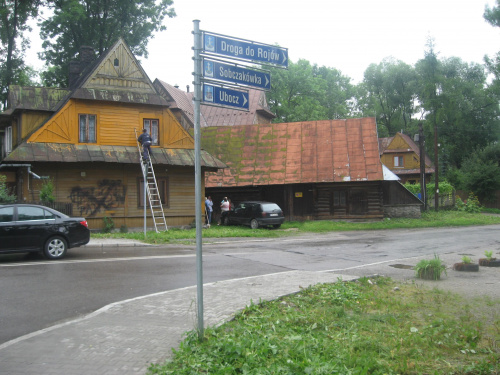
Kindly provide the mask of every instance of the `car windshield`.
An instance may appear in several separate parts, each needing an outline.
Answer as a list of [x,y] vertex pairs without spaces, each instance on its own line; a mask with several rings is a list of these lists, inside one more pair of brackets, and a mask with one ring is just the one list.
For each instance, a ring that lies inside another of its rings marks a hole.
[[277,204],[271,203],[267,203],[269,204],[262,204],[262,209],[264,212],[279,211],[281,210],[279,206]]

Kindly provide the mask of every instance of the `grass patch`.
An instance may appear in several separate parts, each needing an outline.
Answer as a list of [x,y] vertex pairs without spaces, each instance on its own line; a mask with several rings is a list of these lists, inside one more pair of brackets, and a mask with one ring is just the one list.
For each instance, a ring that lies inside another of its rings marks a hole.
[[[253,229],[242,226],[219,226],[215,225],[208,229],[203,229],[203,238],[253,237],[257,238],[261,237],[272,238],[308,233],[318,233],[336,231],[374,230],[389,229],[414,228],[444,227],[500,224],[500,216],[485,215],[478,213],[469,213],[454,211],[444,211],[436,212],[432,211],[422,214],[422,218],[414,219],[407,218],[387,219],[376,221],[358,222],[336,221],[331,220],[296,222],[285,222],[279,230],[274,230],[266,228]],[[139,240],[154,244],[174,243],[189,240],[194,241],[196,237],[196,229],[182,229],[172,228],[165,232],[157,233],[152,231],[147,233],[148,238],[144,239],[143,232],[127,233],[93,233],[92,238],[125,238]]]
[[498,214],[500,214],[500,209],[490,208],[482,208],[481,211],[485,213]]
[[500,301],[482,300],[467,301],[457,295],[437,290],[423,289],[415,284],[402,284],[387,278],[368,279],[364,278],[354,282],[339,282],[331,284],[319,284],[293,295],[257,305],[252,304],[236,315],[233,320],[220,326],[206,329],[204,340],[200,341],[195,331],[189,332],[172,359],[163,364],[152,365],[149,369],[150,374],[381,374],[498,374],[500,329]]

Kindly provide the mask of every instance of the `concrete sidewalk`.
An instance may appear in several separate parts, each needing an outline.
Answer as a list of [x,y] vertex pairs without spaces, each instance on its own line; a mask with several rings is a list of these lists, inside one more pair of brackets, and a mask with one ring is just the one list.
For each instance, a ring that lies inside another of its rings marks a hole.
[[[151,363],[162,363],[171,353],[171,349],[177,347],[185,332],[196,328],[196,286],[137,298],[112,304],[82,318],[54,326],[19,338],[0,345],[0,375],[20,375],[35,374],[39,375],[120,374],[144,374]],[[344,276],[334,273],[293,271],[214,283],[204,285],[204,323],[211,326],[220,324],[252,302],[257,303],[262,300],[269,300],[299,291],[303,288],[319,283],[336,282],[340,276],[344,280],[352,280],[355,276]]]

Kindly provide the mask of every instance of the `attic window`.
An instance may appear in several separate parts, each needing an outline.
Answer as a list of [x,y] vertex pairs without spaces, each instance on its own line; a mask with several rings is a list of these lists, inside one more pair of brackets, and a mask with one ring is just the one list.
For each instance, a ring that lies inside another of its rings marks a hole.
[[79,114],[79,143],[96,143],[96,115],[90,114]]
[[119,66],[119,60],[120,59],[116,58],[114,60],[114,66],[117,67]]

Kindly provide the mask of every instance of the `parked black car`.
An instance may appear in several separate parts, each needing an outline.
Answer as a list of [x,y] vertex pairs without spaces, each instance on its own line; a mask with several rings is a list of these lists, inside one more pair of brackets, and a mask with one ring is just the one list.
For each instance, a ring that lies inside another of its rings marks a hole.
[[90,232],[85,218],[71,217],[55,210],[41,205],[19,204],[2,204],[0,208],[0,253],[33,252],[42,252],[46,258],[53,260],[63,258],[69,248],[77,247],[87,244],[90,239]]
[[271,226],[278,229],[284,221],[284,216],[282,210],[276,203],[260,201],[245,201],[236,205],[236,208],[230,210],[228,215],[224,219],[224,223],[222,224],[229,225],[234,224],[247,225],[254,229],[263,226]]

